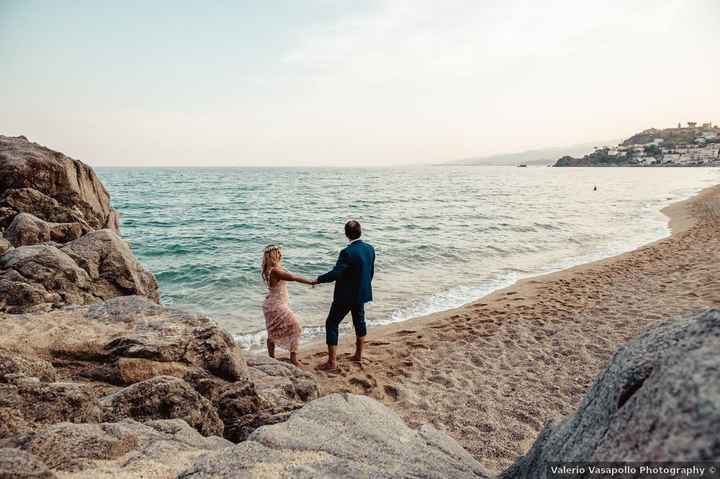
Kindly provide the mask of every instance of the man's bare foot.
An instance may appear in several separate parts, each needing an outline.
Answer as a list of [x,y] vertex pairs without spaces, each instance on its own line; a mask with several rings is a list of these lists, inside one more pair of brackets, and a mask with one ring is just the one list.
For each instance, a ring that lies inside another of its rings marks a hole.
[[356,354],[351,357],[351,361],[358,363],[362,363],[362,356]]
[[337,370],[337,364],[328,361],[318,367],[317,369],[324,371],[330,371]]

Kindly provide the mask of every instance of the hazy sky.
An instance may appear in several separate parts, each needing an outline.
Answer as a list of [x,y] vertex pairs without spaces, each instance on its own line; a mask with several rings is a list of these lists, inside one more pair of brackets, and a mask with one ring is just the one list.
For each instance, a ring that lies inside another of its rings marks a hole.
[[445,161],[459,158],[623,137],[648,127],[668,127],[680,121],[720,121],[720,0],[422,1],[297,0],[219,1],[64,1],[0,0],[0,134],[22,135],[94,165],[366,165]]

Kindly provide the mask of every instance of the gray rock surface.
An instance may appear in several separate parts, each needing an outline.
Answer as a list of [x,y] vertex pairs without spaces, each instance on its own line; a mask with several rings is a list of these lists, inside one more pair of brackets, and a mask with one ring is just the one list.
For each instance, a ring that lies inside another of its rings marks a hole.
[[93,284],[93,295],[104,300],[118,296],[141,295],[159,303],[159,287],[153,274],[146,271],[133,255],[127,243],[111,230],[105,229],[91,232],[80,238],[65,245],[61,250],[67,254],[81,267],[87,272]]
[[[4,196],[8,190],[32,188],[55,200],[58,204],[79,214],[88,225],[95,229],[109,228],[119,232],[118,215],[110,206],[110,197],[103,185],[92,169],[83,163],[30,141],[23,137],[14,137],[0,136],[0,198]],[[48,218],[32,210],[19,209],[18,212],[32,213],[48,221],[73,221]]]
[[79,223],[55,223],[47,222],[29,213],[21,213],[16,215],[5,233],[5,237],[9,240],[12,245],[16,247],[27,245],[33,245],[48,242],[65,243],[79,238],[88,231]]
[[546,478],[546,464],[551,461],[720,461],[720,368],[720,310],[709,310],[692,318],[665,322],[649,329],[618,350],[605,370],[599,375],[574,416],[547,424],[529,452],[502,474],[505,479]]
[[86,271],[81,268],[65,253],[50,244],[17,247],[0,257],[0,312],[16,313],[45,310],[64,304],[82,304],[98,300],[92,296],[91,281]]
[[9,189],[0,195],[0,227],[7,228],[16,215],[23,212],[32,214],[37,217],[49,222],[64,223],[79,223],[88,231],[95,229],[87,223],[83,214],[74,209],[63,206],[56,200],[33,188],[20,188],[16,189]]
[[181,419],[200,432],[203,436],[223,436],[223,424],[211,403],[197,392],[187,383],[181,379],[168,376],[159,376],[132,385],[114,393],[100,400],[101,404],[109,411],[109,416],[116,419],[125,418],[131,418],[141,421],[156,419]]
[[198,462],[177,477],[186,479],[265,477],[322,478],[370,477],[375,478],[455,478],[488,477],[487,472],[463,449],[451,438],[428,425],[413,431],[394,413],[378,402],[366,397],[347,394],[335,394],[311,402],[291,415],[287,422],[262,427],[251,434],[247,441],[202,457]]
[[54,470],[62,471],[64,477],[90,477],[94,478],[137,477],[172,478],[183,469],[189,467],[196,458],[205,453],[231,446],[230,442],[218,437],[204,437],[181,420],[158,420],[143,424],[127,419],[116,423],[84,424],[60,423],[39,431],[18,435],[0,442],[0,447],[13,447],[16,454],[25,454],[29,450],[39,460]]
[[57,477],[47,466],[32,455],[26,452],[8,448],[0,448],[0,479],[54,479]]
[[49,244],[22,246],[9,251],[0,257],[0,312],[18,313],[36,311],[43,311],[69,304],[90,304],[116,297],[136,294],[145,296],[156,302],[160,301],[158,286],[153,275],[145,270],[132,254],[126,243],[110,230],[98,230],[90,233],[59,248]]

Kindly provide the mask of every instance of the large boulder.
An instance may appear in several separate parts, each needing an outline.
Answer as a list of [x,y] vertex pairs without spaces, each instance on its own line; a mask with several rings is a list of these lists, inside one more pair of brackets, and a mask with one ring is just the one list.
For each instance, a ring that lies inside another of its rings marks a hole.
[[249,374],[240,349],[229,335],[208,318],[198,314],[161,306],[146,298],[138,296],[126,296],[87,306],[74,306],[43,313],[0,316],[0,329],[6,332],[0,336],[0,346],[10,349],[20,344],[33,350],[38,357],[50,357],[55,367],[64,369],[65,376],[99,378],[100,373],[92,377],[92,369],[107,371],[109,375],[103,381],[120,385],[147,379],[157,372],[176,370],[183,378],[187,371],[225,381],[247,381]]
[[117,419],[124,418],[131,418],[141,421],[160,419],[182,419],[205,436],[223,436],[223,424],[212,404],[198,393],[187,383],[181,379],[168,376],[159,376],[154,378],[134,384],[101,399],[101,404],[109,411],[110,417]]
[[290,364],[261,355],[249,355],[247,361],[251,383],[233,383],[223,387],[214,401],[225,426],[225,437],[234,442],[244,441],[256,429],[262,426],[274,424],[287,420],[291,413],[306,403],[319,397],[319,389],[316,382],[310,374]]
[[64,243],[80,238],[86,231],[82,225],[78,223],[55,223],[47,222],[29,213],[21,213],[16,215],[5,233],[6,238],[16,247],[27,245],[31,245],[49,242]]
[[230,442],[218,437],[204,437],[181,420],[158,420],[142,424],[129,419],[113,423],[87,424],[60,423],[35,432],[20,434],[0,442],[0,448],[14,448],[0,451],[13,451],[21,458],[31,451],[35,458],[51,468],[62,473],[62,477],[91,477],[95,478],[140,477],[174,478],[180,471],[188,467],[202,454],[230,446]]
[[259,428],[243,443],[204,456],[196,463],[177,477],[187,479],[277,477],[310,478],[322,477],[335,478],[353,477],[434,478],[450,478],[489,477],[488,472],[451,438],[428,425],[416,430],[410,429],[396,414],[380,403],[367,397],[347,394],[335,394],[311,402],[291,415],[289,421]]
[[682,462],[704,461],[713,462],[720,460],[720,437],[717,432],[720,428],[720,310],[710,310],[691,318],[665,322],[651,328],[619,349],[612,358],[608,366],[599,376],[573,416],[547,424],[528,453],[502,474],[504,479],[547,478],[547,467],[550,462],[661,462],[665,461]]
[[0,257],[0,312],[17,313],[46,310],[72,304],[91,304],[118,296],[143,295],[159,303],[158,285],[152,273],[147,272],[131,253],[126,243],[110,230],[102,230],[92,232],[59,248],[49,244],[22,246],[9,251]]
[[[68,157],[63,154],[29,141],[24,137],[14,137],[0,136],[0,198],[6,195],[8,190],[32,188],[55,200],[58,204],[77,213],[89,225],[94,229],[108,228],[119,232],[118,215],[110,206],[110,195],[92,169],[86,164]],[[59,221],[55,219],[45,217],[34,209],[18,209],[18,212],[32,213],[48,221]]]
[[61,250],[69,256],[88,273],[93,284],[93,295],[103,300],[119,296],[139,295],[147,297],[159,303],[159,290],[157,282],[153,274],[145,270],[133,255],[127,243],[111,230],[106,229],[89,233],[82,237],[65,245]]
[[97,301],[92,292],[92,284],[87,272],[83,269],[67,254],[51,245],[44,244],[16,248],[0,256],[0,312],[18,313],[48,309],[65,304],[82,304]]

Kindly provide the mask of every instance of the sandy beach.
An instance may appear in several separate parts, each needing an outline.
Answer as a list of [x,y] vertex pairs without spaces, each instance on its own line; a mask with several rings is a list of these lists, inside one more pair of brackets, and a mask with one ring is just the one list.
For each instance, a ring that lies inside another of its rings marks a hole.
[[[594,378],[618,347],[653,322],[720,305],[720,185],[706,189],[688,200],[671,205],[663,211],[669,217],[672,236],[615,257],[524,280],[460,308],[380,328],[370,328],[367,356],[362,367],[349,361],[354,338],[346,333],[340,343],[339,371],[334,373],[315,372],[324,394],[341,391],[365,394],[385,402],[413,426],[430,422],[456,439],[486,467],[500,471],[530,447],[546,420],[572,413]],[[306,346],[302,357],[310,371],[320,364],[324,355],[324,344],[316,343]]]

